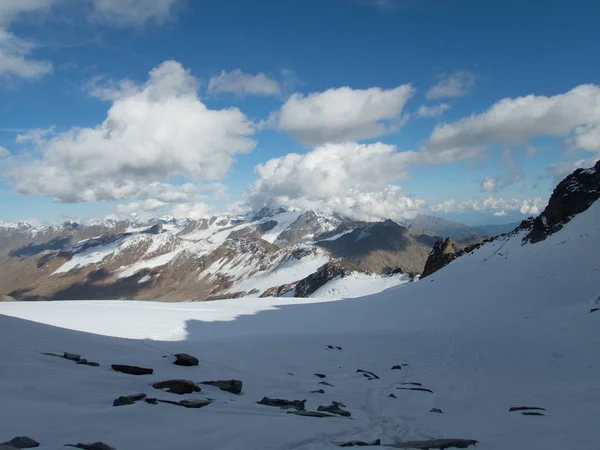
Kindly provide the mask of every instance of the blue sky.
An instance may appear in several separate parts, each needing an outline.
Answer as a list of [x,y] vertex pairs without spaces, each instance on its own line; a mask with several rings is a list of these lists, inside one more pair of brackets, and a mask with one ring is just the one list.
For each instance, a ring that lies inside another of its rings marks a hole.
[[238,0],[0,0],[0,221],[36,220],[49,223],[69,219],[84,220],[108,217],[141,219],[164,214],[195,217],[270,204],[319,209],[365,220],[410,217],[420,212],[474,224],[511,222],[541,211],[557,180],[575,168],[592,164],[600,152],[600,38],[600,5],[595,1],[439,0],[264,0],[253,2]]

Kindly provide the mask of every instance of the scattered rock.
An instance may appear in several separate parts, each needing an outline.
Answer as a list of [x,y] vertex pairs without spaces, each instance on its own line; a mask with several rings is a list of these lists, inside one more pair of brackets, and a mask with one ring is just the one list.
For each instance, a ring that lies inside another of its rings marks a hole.
[[305,406],[306,400],[296,400],[276,399],[272,399],[265,396],[261,401],[257,402],[258,404],[283,408],[290,407],[295,408],[301,411],[305,411]]
[[342,416],[346,417],[350,417],[351,413],[348,411],[341,408],[344,405],[338,402],[333,401],[331,405],[323,406],[319,406],[316,410],[320,412],[322,411]]
[[528,411],[526,412],[521,412],[522,415],[529,416],[544,416],[544,414],[543,413]]
[[334,387],[334,385],[326,381],[323,381],[319,382],[319,384],[326,385],[332,387]]
[[200,384],[216,386],[221,390],[235,394],[240,394],[242,390],[243,385],[242,381],[233,379],[232,380],[216,381],[206,381],[200,382]]
[[366,446],[381,446],[381,442],[380,438],[370,442],[358,441],[338,442],[334,443],[334,445],[336,445],[340,447],[345,447]]
[[323,394],[325,393],[325,390],[321,389],[318,390],[310,391],[310,393],[314,393]]
[[135,366],[111,364],[113,370],[124,373],[132,375],[144,375],[153,374],[154,370],[150,368],[144,368]]
[[325,413],[312,411],[297,410],[295,411],[289,411],[286,413],[290,414],[294,414],[302,416],[313,417],[321,418],[326,417],[335,417],[334,415],[328,414]]
[[429,389],[425,388],[417,387],[411,387],[407,388],[403,387],[398,387],[395,389],[405,390],[422,391],[426,392],[433,393],[433,391]]
[[72,353],[64,352],[63,357],[66,359],[73,361],[78,361],[81,359],[81,355]]
[[187,408],[201,408],[208,405],[214,401],[211,399],[187,399],[179,401],[163,400],[158,399],[154,398],[146,398],[144,402],[151,404],[165,403],[180,406]]
[[330,345],[326,346],[330,349],[342,350],[342,347]]
[[20,437],[16,437],[9,441],[5,442],[0,445],[10,447],[17,449],[23,449],[39,447],[40,443],[26,436],[22,436]]
[[200,392],[201,388],[195,383],[187,380],[178,379],[176,380],[169,380],[158,382],[152,383],[152,387],[156,389],[162,390],[166,390],[167,392],[179,395],[189,394],[195,392]]
[[115,399],[113,403],[113,407],[120,406],[130,405],[136,403],[134,402],[142,400],[146,398],[146,394],[142,393],[133,395],[126,396],[122,396]]
[[192,366],[196,366],[199,364],[199,360],[195,357],[186,353],[177,353],[179,354],[175,354],[176,359],[173,364],[181,366],[191,367]]
[[400,365],[395,365],[390,369],[393,370],[401,370],[402,368],[402,366]]
[[433,413],[443,414],[443,411],[441,409],[437,408],[433,408],[429,411]]
[[397,399],[396,398],[398,397],[394,395],[396,394],[391,393],[387,396],[393,398]]
[[82,443],[74,444],[68,444],[65,446],[71,447],[78,448],[86,450],[115,450],[114,448],[108,445],[101,442],[94,442],[96,443],[86,444]]
[[361,369],[357,369],[356,373],[362,373],[367,377],[371,379],[379,379],[379,377],[375,374],[372,372]]
[[315,373],[314,375],[320,378],[326,378],[326,375],[324,374],[319,373]]
[[417,441],[408,441],[395,444],[387,444],[387,447],[396,448],[429,450],[434,449],[444,450],[450,448],[466,448],[473,445],[477,445],[478,441],[469,439],[433,439],[435,440]]
[[537,407],[520,406],[518,407],[511,407],[509,408],[509,412],[520,411],[535,410],[546,411],[546,409],[545,408]]

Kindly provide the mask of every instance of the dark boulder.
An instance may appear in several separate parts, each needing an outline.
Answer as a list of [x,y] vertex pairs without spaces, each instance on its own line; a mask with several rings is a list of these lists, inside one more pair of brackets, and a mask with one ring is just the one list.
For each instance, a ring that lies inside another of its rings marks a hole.
[[113,370],[124,373],[132,375],[146,375],[153,374],[154,370],[150,368],[144,368],[135,366],[125,365],[121,365],[113,364],[111,366]]
[[73,361],[78,361],[81,359],[81,355],[67,352],[64,352],[63,357],[66,359]]
[[179,353],[175,355],[176,359],[173,364],[181,366],[191,367],[192,366],[196,366],[199,364],[199,360],[195,357],[186,353]]
[[146,394],[142,393],[133,395],[126,396],[122,396],[115,399],[113,403],[113,407],[120,406],[130,405],[135,403],[137,401],[144,400],[142,399],[146,398]]
[[232,380],[216,381],[206,381],[200,382],[200,384],[209,385],[217,387],[221,390],[235,394],[240,394],[242,390],[243,385],[242,381],[233,379]]
[[305,411],[305,406],[306,400],[296,400],[276,399],[272,399],[265,396],[261,401],[257,402],[258,404],[282,408],[295,408],[301,411]]
[[478,441],[470,439],[433,439],[435,440],[417,441],[408,441],[395,444],[387,444],[386,446],[391,448],[414,449],[430,450],[435,449],[442,450],[452,448],[457,448],[461,449],[476,445]]
[[324,374],[319,373],[315,373],[314,375],[320,378],[326,378],[326,375]]
[[22,436],[20,437],[16,437],[4,443],[0,444],[2,446],[6,446],[10,448],[21,449],[40,447],[40,443],[26,436]]
[[180,395],[188,394],[201,391],[201,388],[195,383],[187,380],[177,379],[175,380],[169,380],[158,382],[152,383],[152,385],[155,389],[164,390],[167,392],[175,394]]
[[426,277],[441,269],[452,261],[457,257],[458,248],[451,238],[445,238],[436,242],[425,264],[424,270],[421,275],[421,279]]
[[534,410],[546,411],[546,409],[545,408],[537,407],[520,406],[516,407],[511,407],[509,408],[509,412],[521,411]]
[[443,414],[443,411],[441,409],[437,408],[433,408],[429,411],[433,413]]
[[365,377],[369,378],[370,379],[379,379],[379,377],[375,374],[372,372],[361,369],[357,369],[356,373],[363,373]]
[[318,407],[316,411],[322,412],[326,412],[346,417],[350,417],[352,415],[349,411],[342,409],[343,404],[334,401],[331,405],[323,406],[323,405]]
[[314,393],[323,394],[325,393],[325,390],[321,389],[317,390],[310,391],[310,393]]
[[401,370],[402,368],[402,366],[400,365],[395,365],[390,369],[393,370]]

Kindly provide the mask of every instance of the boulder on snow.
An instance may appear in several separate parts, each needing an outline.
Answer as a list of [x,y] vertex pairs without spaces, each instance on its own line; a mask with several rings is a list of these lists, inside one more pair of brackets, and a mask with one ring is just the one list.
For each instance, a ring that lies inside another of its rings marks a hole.
[[301,411],[305,411],[305,406],[306,400],[296,400],[276,399],[272,399],[267,397],[263,397],[263,399],[256,403],[263,405],[276,407],[283,408],[295,408]]
[[201,388],[195,383],[187,380],[179,379],[174,380],[169,380],[158,382],[152,383],[152,385],[155,389],[164,390],[167,392],[179,395],[189,394],[195,392],[200,392]]
[[379,379],[379,377],[375,374],[372,372],[361,369],[357,369],[356,373],[363,373],[364,376],[370,379]]
[[235,394],[240,394],[242,390],[243,385],[242,381],[233,379],[232,380],[216,381],[206,381],[200,382],[200,384],[211,385],[217,387],[221,390]]
[[462,449],[477,444],[478,440],[466,439],[432,439],[434,440],[414,441],[408,441],[395,444],[386,444],[386,447],[406,449],[418,449],[429,450],[436,449],[442,450],[452,448],[457,448]]
[[343,404],[333,401],[331,405],[324,406],[322,405],[317,408],[317,411],[321,412],[322,411],[346,417],[350,417],[352,415],[349,411],[342,409]]
[[393,370],[401,370],[402,368],[402,366],[400,365],[395,365],[390,369]]
[[433,413],[443,414],[443,411],[441,409],[437,408],[433,408],[429,411]]
[[68,444],[64,446],[77,448],[85,450],[115,450],[114,448],[102,442],[94,442],[96,443],[87,444],[83,443],[73,444]]
[[64,352],[63,358],[73,361],[78,361],[81,359],[81,355],[67,352]]
[[113,407],[120,406],[129,405],[133,404],[137,401],[142,400],[146,398],[146,394],[142,393],[138,394],[137,394],[126,396],[122,396],[115,399],[113,403]]
[[186,367],[196,366],[199,364],[199,360],[195,357],[186,353],[177,353],[179,354],[175,354],[176,359],[173,364],[181,366],[188,366]]
[[535,411],[536,410],[542,411],[546,411],[546,409],[541,407],[517,406],[519,407],[511,407],[509,408],[509,412],[522,411],[526,411],[531,410]]
[[179,401],[163,400],[158,399],[154,398],[146,398],[144,402],[151,404],[165,403],[180,406],[187,408],[201,408],[208,405],[214,401],[211,399],[187,399]]
[[315,373],[314,375],[320,378],[326,378],[326,375],[321,373]]
[[376,439],[376,440],[368,442],[355,440],[354,441],[340,442],[335,442],[334,445],[336,445],[340,447],[345,447],[366,446],[379,446],[381,445],[381,441],[380,439]]
[[132,375],[144,375],[153,374],[154,370],[150,368],[144,368],[136,366],[124,365],[112,364],[111,368],[116,371]]
[[20,437],[16,437],[4,443],[0,444],[0,446],[6,446],[7,448],[22,449],[32,448],[39,447],[40,443],[26,436],[22,436]]

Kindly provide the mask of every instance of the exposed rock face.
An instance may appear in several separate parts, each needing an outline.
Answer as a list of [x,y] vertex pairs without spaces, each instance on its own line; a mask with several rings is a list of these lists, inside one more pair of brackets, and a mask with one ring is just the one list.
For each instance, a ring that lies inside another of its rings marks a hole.
[[352,264],[342,261],[335,261],[326,264],[317,271],[304,279],[298,282],[295,288],[295,297],[308,297],[328,282],[337,277],[344,277],[350,274],[352,271],[357,270]]
[[424,278],[439,270],[454,260],[457,256],[457,246],[451,238],[446,238],[436,242],[426,262],[421,278]]
[[531,222],[529,234],[524,239],[530,242],[535,243],[543,240],[548,236],[558,231],[576,215],[588,209],[600,196],[600,159],[593,168],[576,170],[557,185],[550,198],[547,206],[542,213]]

